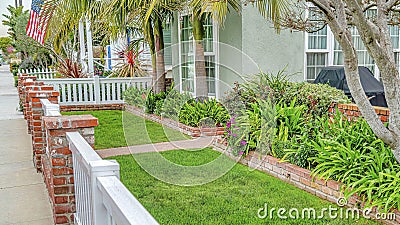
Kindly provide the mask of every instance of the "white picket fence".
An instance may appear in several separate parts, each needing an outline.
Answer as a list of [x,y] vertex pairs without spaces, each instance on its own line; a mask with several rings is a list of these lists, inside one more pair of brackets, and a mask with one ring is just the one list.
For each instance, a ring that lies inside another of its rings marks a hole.
[[130,87],[135,87],[139,89],[146,89],[151,88],[152,81],[152,77],[119,78],[101,78],[97,76],[93,78],[85,78],[63,79],[43,79],[38,81],[43,81],[45,85],[49,85],[53,86],[55,90],[60,92],[59,101],[59,105],[79,105],[102,104],[120,104],[124,103],[123,98],[123,93]]
[[41,69],[26,69],[28,70],[22,69],[18,69],[18,74],[27,74],[32,76],[36,76],[38,80],[39,79],[53,79],[56,75],[57,73],[58,72],[52,69],[47,68],[43,69],[43,68]]
[[136,224],[147,225],[158,225],[158,223],[151,215],[119,180],[119,164],[114,161],[102,160],[78,132],[71,132],[66,134],[69,142],[69,147],[73,155],[73,162],[75,193],[76,205],[75,224],[80,225],[132,225]]

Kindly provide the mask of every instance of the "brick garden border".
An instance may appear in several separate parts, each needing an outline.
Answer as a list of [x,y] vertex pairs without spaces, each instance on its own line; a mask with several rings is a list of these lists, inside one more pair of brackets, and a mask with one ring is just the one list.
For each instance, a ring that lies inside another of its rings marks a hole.
[[110,110],[123,110],[125,109],[125,105],[123,104],[91,104],[89,105],[64,105],[60,106],[60,111],[63,112],[86,111],[91,111]]
[[[213,143],[214,149],[225,154],[225,155],[250,168],[258,170],[273,176],[318,197],[336,204],[339,198],[343,197],[343,193],[341,191],[342,183],[332,180],[325,180],[311,177],[311,170],[302,168],[296,165],[286,162],[281,162],[279,159],[269,155],[261,155],[256,152],[250,152],[247,156],[238,158],[238,156],[235,156],[227,146],[227,144],[223,138],[220,138]],[[354,195],[348,198],[347,207],[351,208],[355,207],[359,208],[363,208],[365,204],[358,196]],[[384,224],[395,225],[400,224],[400,212],[397,210],[394,211],[396,217],[395,221],[385,220],[378,220]],[[371,218],[375,219],[376,208],[373,208],[373,212],[370,213]]]
[[128,105],[125,106],[126,111],[127,111],[137,116],[139,116],[143,118],[163,125],[175,130],[180,131],[180,132],[193,137],[209,136],[207,137],[215,136],[219,136],[224,135],[225,131],[225,127],[201,127],[199,128],[188,126],[184,124],[168,118],[166,118],[152,114],[148,114],[144,112],[144,110],[134,106]]
[[[339,104],[333,103],[330,107],[328,112],[332,114],[337,112],[335,111],[338,110],[344,114],[349,120],[352,120],[362,116],[360,111],[357,105],[355,104]],[[383,123],[385,123],[389,121],[389,117],[390,111],[388,108],[374,106],[375,111],[378,116]]]

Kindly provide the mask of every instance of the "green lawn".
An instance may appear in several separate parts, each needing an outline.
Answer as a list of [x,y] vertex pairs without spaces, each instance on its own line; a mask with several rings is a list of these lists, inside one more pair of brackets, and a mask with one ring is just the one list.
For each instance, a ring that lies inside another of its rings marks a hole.
[[[208,224],[212,225],[221,224],[237,225],[248,224],[275,224],[279,225],[294,224],[302,224],[306,225],[313,224],[345,225],[350,224],[379,224],[365,219],[354,220],[336,219],[329,219],[326,212],[326,218],[314,220],[312,219],[299,220],[288,219],[284,220],[277,218],[276,210],[273,219],[259,219],[256,212],[267,203],[269,208],[284,208],[288,210],[294,207],[300,211],[304,208],[314,207],[317,211],[330,206],[337,207],[337,206],[321,199],[282,181],[259,171],[252,171],[247,167],[240,164],[235,165],[230,171],[220,178],[212,182],[203,185],[190,187],[178,186],[165,183],[155,178],[142,169],[134,159],[141,161],[145,158],[152,159],[156,153],[145,153],[132,156],[111,157],[121,164],[121,180],[150,213],[162,224],[180,225],[193,224]],[[183,150],[162,152],[162,156],[176,164],[197,166],[209,162],[218,157],[221,153],[208,149],[192,151]]]
[[179,140],[188,139],[189,137],[184,135],[177,131],[167,128],[164,129],[160,124],[145,120],[128,112],[124,112],[116,110],[106,110],[102,111],[91,111],[69,112],[63,112],[62,115],[75,115],[90,114],[99,119],[99,126],[95,127],[95,149],[103,149],[120,147],[137,145],[155,143]]

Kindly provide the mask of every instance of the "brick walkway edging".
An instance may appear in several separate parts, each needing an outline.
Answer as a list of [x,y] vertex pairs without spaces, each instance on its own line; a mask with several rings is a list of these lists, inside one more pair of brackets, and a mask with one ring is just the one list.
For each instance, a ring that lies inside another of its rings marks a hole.
[[[313,178],[311,175],[311,171],[287,162],[281,162],[280,159],[267,155],[261,155],[255,152],[250,152],[246,157],[238,159],[238,156],[233,155],[226,143],[221,137],[213,143],[214,149],[225,154],[226,155],[242,164],[254,169],[267,173],[277,178],[295,186],[316,196],[333,203],[337,203],[338,199],[342,197],[341,189],[342,183],[332,180],[324,181],[323,179]],[[360,198],[355,195],[349,197],[347,207],[354,207],[362,209],[365,204]],[[382,223],[392,225],[400,225],[400,211],[395,210],[396,217],[395,221],[385,220],[378,220]],[[375,218],[376,209],[374,206],[372,214],[370,214],[371,218]]]
[[224,127],[199,128],[188,126],[182,123],[175,121],[174,120],[162,117],[152,114],[148,114],[144,112],[144,110],[134,106],[128,105],[125,106],[126,111],[127,111],[135,115],[154,122],[161,124],[185,134],[193,137],[208,136],[217,136],[224,135],[225,131]]

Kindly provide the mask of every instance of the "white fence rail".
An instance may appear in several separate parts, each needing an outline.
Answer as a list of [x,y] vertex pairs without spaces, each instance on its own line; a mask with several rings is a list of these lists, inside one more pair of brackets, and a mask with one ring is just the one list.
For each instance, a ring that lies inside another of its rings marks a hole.
[[99,104],[120,104],[124,103],[123,96],[124,91],[133,86],[139,89],[147,89],[151,87],[152,79],[151,77],[122,78],[100,78],[96,76],[92,78],[58,79],[43,79],[44,84],[53,86],[55,90],[60,92],[59,101],[59,105],[76,105]]
[[136,224],[141,225],[158,225],[158,223],[151,215],[137,200],[119,180],[119,163],[112,161],[102,160],[78,132],[71,132],[67,134],[67,139],[73,155],[73,161],[76,207],[75,224],[80,225],[132,225]]
[[28,69],[26,70],[22,69],[18,69],[18,74],[26,74],[30,75],[35,76],[39,79],[52,79],[56,76],[57,72],[58,71],[54,71],[56,70],[45,68],[47,69]]

